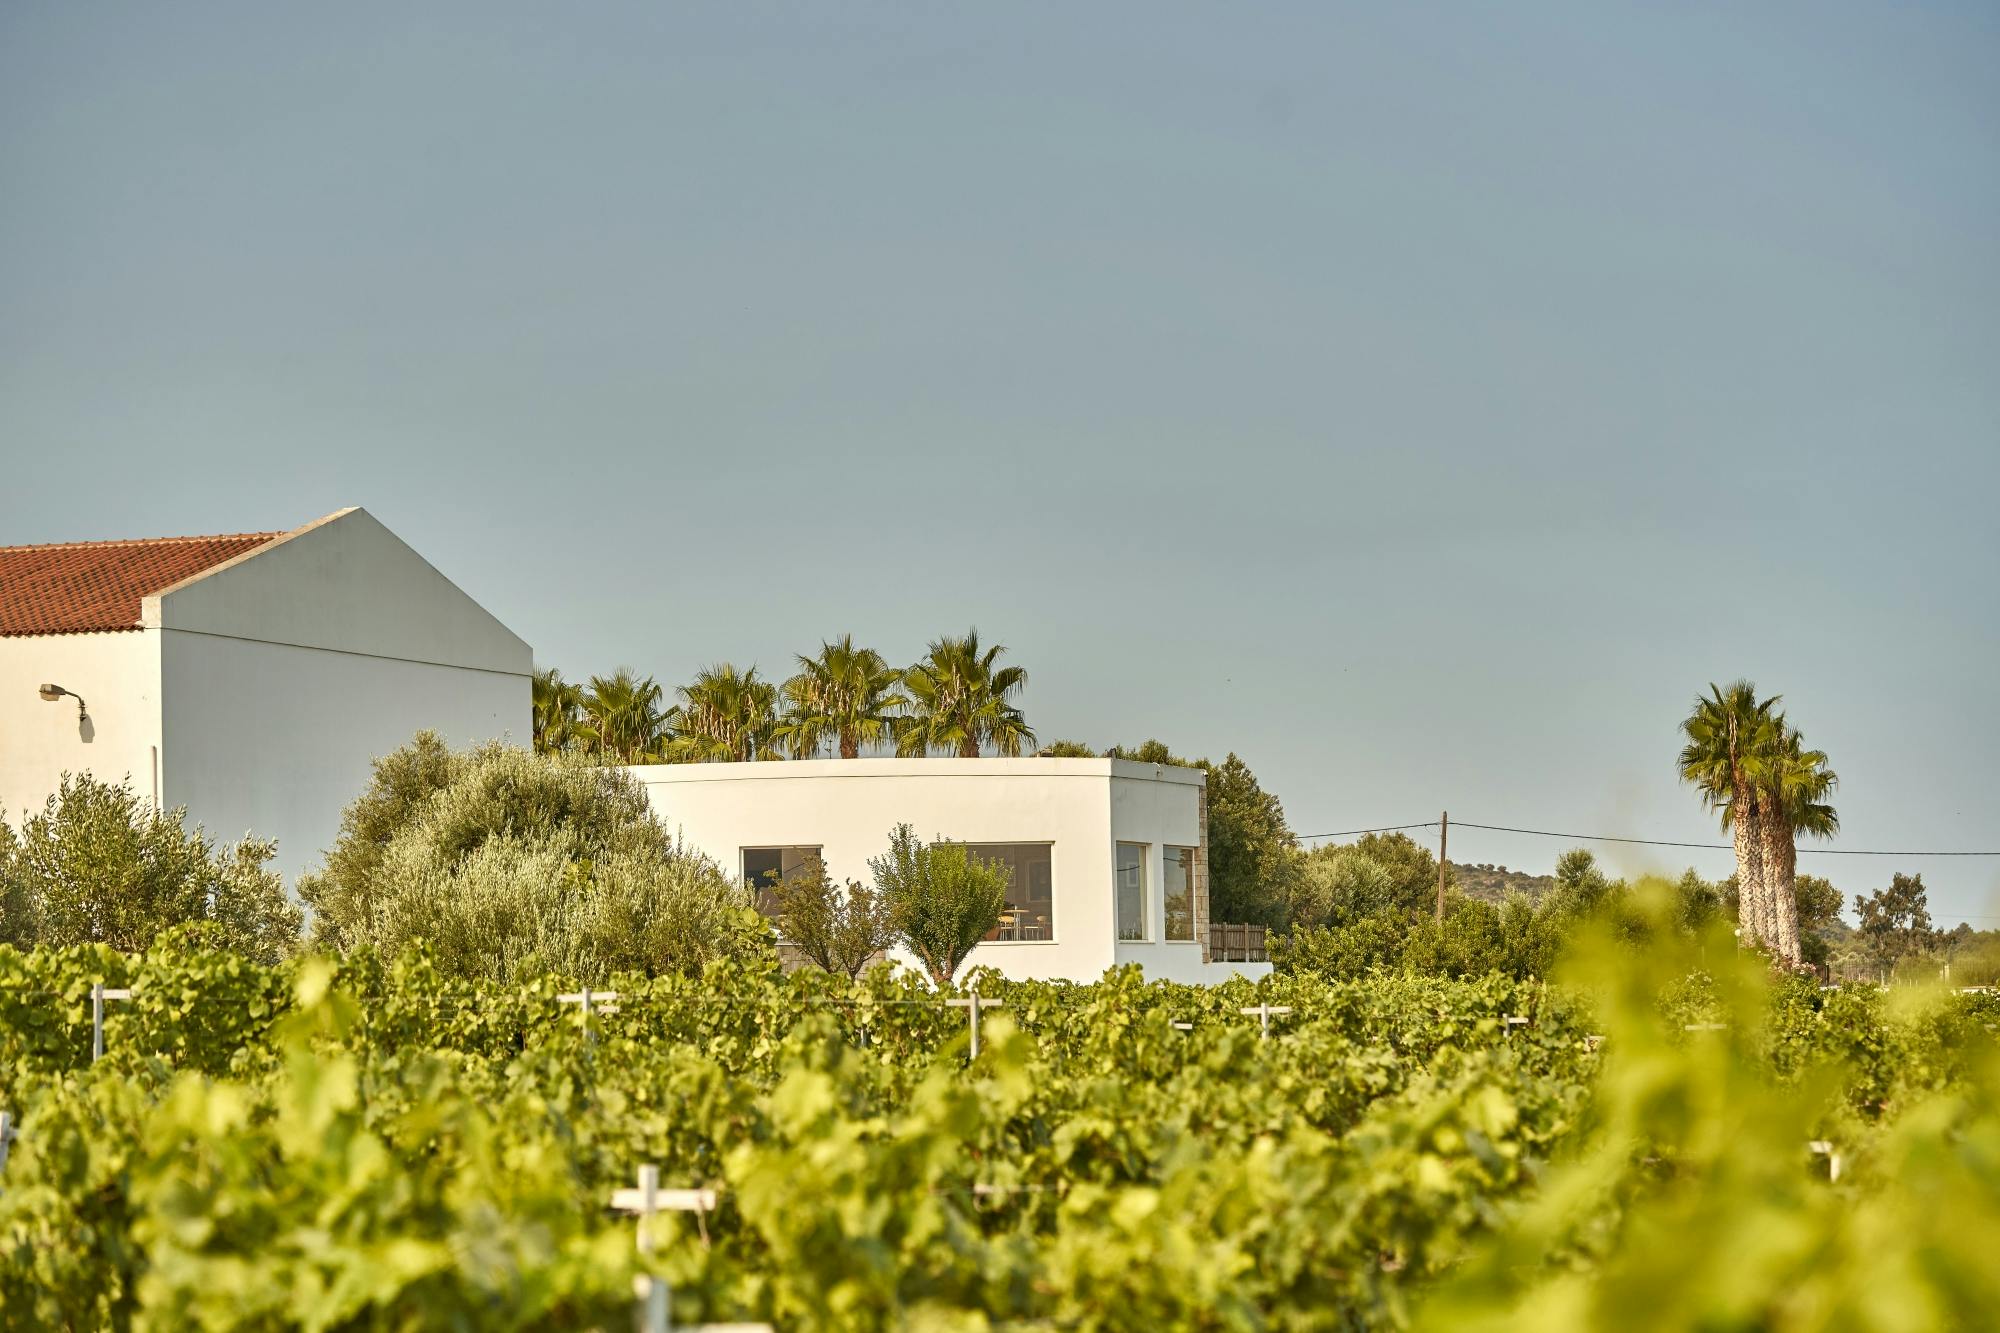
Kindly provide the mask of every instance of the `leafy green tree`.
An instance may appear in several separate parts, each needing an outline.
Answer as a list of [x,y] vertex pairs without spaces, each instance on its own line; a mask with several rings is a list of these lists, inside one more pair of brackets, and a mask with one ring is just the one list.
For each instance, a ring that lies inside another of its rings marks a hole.
[[421,939],[430,944],[442,969],[453,975],[502,981],[545,968],[589,983],[617,971],[696,972],[710,959],[754,953],[760,926],[743,892],[710,860],[678,844],[656,820],[642,786],[627,773],[577,756],[540,755],[495,743],[454,754],[428,732],[378,763],[371,784],[349,808],[324,872],[301,881],[301,893],[313,907],[315,939],[342,951],[368,945],[390,955]]
[[858,759],[863,746],[877,746],[891,736],[896,715],[905,702],[897,690],[903,673],[891,668],[876,650],[855,647],[852,635],[843,635],[838,641],[824,643],[817,656],[797,658],[800,670],[783,684],[785,714],[775,733],[796,758],[814,757],[831,742],[841,759]]
[[292,953],[300,941],[301,911],[287,898],[281,877],[266,866],[277,850],[274,841],[246,838],[229,847],[213,847],[199,826],[187,828],[185,808],[159,812],[125,786],[65,774],[41,812],[26,820],[18,838],[0,822],[0,938],[24,948],[102,943],[126,952],[144,951],[163,933],[188,923],[210,923],[210,937],[229,949],[268,963]]
[[906,823],[893,830],[887,853],[868,862],[897,937],[917,956],[935,986],[948,986],[969,954],[998,923],[1005,908],[1010,875],[1006,868],[970,855],[965,845],[949,842],[923,843]]
[[1043,747],[1036,752],[1038,757],[1055,758],[1094,758],[1099,757],[1096,750],[1086,743],[1080,741],[1059,739]]
[[651,676],[640,677],[628,668],[620,668],[610,676],[593,676],[580,702],[589,743],[598,756],[624,764],[657,762],[661,755],[671,714],[661,709],[664,690]]
[[693,683],[678,688],[680,702],[673,711],[672,736],[665,749],[672,762],[736,762],[781,758],[776,742],[779,719],[777,686],[759,677],[755,665],[741,672],[726,662],[703,669]]
[[898,938],[883,894],[852,880],[842,887],[832,880],[819,857],[810,855],[800,867],[780,880],[774,891],[777,902],[776,919],[780,936],[824,971],[855,977],[874,959]]
[[1396,879],[1390,870],[1372,857],[1350,845],[1328,845],[1302,855],[1291,881],[1290,923],[1295,927],[1350,925],[1364,918],[1401,912]]
[[0,944],[13,944],[21,948],[31,948],[37,932],[25,883],[12,871],[18,851],[18,839],[10,826],[0,816]]
[[1222,922],[1240,921],[1282,927],[1300,856],[1278,796],[1263,789],[1247,765],[1232,751],[1221,764],[1204,764],[1207,774],[1210,920]]
[[1106,751],[1106,757],[1136,762],[1208,769],[1207,760],[1189,761],[1174,755],[1165,743],[1157,739],[1149,739],[1140,745],[1130,748],[1115,746]]
[[993,645],[982,649],[976,628],[961,638],[946,636],[930,644],[927,656],[901,674],[908,702],[894,729],[898,755],[915,756],[939,753],[975,759],[987,745],[1003,756],[1016,756],[1035,743],[1035,735],[1014,702],[1028,681],[1024,667],[997,665],[1005,646]]
[[1885,972],[1894,968],[1904,958],[1928,952],[1938,942],[1928,910],[1926,889],[1920,875],[1907,875],[1897,872],[1888,887],[1865,896],[1857,896],[1855,904],[1859,925],[1858,933],[1870,962]]
[[[1436,858],[1431,852],[1403,832],[1385,834],[1371,833],[1348,845],[1358,854],[1366,856],[1384,868],[1393,882],[1392,901],[1396,909],[1415,914],[1434,914],[1438,879]],[[1458,885],[1455,868],[1447,865],[1445,881],[1448,895]]]
[[587,742],[594,735],[584,722],[585,694],[581,686],[564,680],[556,667],[535,672],[532,683],[532,724],[534,748],[543,752],[563,751]]
[[1833,944],[1838,936],[1846,933],[1840,915],[1843,905],[1843,894],[1826,879],[1811,875],[1798,875],[1795,879],[1795,900],[1798,918],[1801,958],[1806,962],[1821,970],[1830,964]]

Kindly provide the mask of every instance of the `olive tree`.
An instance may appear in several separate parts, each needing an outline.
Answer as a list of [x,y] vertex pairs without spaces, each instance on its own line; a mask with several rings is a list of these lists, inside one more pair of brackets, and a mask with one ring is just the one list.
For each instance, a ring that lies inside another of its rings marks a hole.
[[505,981],[540,969],[594,983],[618,971],[695,973],[710,959],[753,951],[762,932],[744,892],[710,859],[678,843],[656,819],[641,785],[627,773],[574,756],[540,754],[495,743],[454,753],[428,732],[376,764],[374,779],[351,806],[322,872],[301,880],[301,892],[315,911],[314,939],[343,951],[367,944],[389,954],[427,940],[441,969],[459,975]]
[[133,953],[148,949],[162,932],[187,923],[206,922],[216,928],[208,936],[227,948],[272,963],[297,949],[302,913],[287,897],[281,877],[267,866],[277,850],[273,840],[248,838],[226,846],[212,845],[199,825],[188,827],[184,807],[160,811],[125,785],[65,774],[41,811],[24,822],[18,836],[0,822],[0,940],[25,948],[100,943]]

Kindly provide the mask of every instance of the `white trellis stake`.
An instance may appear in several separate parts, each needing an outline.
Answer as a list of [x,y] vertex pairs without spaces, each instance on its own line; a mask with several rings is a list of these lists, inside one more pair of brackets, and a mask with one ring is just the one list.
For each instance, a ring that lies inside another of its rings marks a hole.
[[1288,1006],[1273,1006],[1267,1003],[1252,1007],[1242,1008],[1240,1012],[1247,1015],[1257,1015],[1260,1020],[1260,1039],[1268,1039],[1270,1032],[1270,1020],[1273,1015],[1282,1016],[1291,1014],[1293,1010]]
[[1834,1143],[1826,1140],[1817,1140],[1808,1142],[1808,1148],[1811,1154],[1828,1157],[1830,1183],[1837,1183],[1841,1174],[1842,1158]]
[[1530,1016],[1520,1015],[1506,1015],[1503,1020],[1504,1026],[1510,1029],[1528,1025],[1531,1021]]
[[1004,1007],[1004,1001],[982,999],[975,989],[968,993],[968,997],[964,999],[953,999],[946,1002],[950,1007],[968,1008],[970,1029],[970,1059],[976,1060],[980,1052],[979,1017],[981,1010],[985,1008]]
[[1684,1024],[1684,1031],[1693,1032],[1716,1032],[1728,1030],[1728,1025],[1721,1023]]
[[[638,1215],[637,1249],[642,1256],[655,1252],[649,1221],[653,1214],[669,1211],[691,1211],[701,1215],[714,1211],[717,1195],[714,1189],[662,1189],[659,1184],[659,1168],[655,1165],[642,1165],[637,1171],[637,1188],[614,1190],[610,1206],[620,1211]],[[645,1333],[668,1333],[672,1329],[670,1284],[664,1279],[644,1274],[635,1279],[635,1291],[642,1303],[641,1325]],[[693,1326],[708,1333],[771,1333],[770,1326],[761,1324],[711,1324]]]
[[560,994],[556,997],[559,1003],[579,1005],[581,1020],[587,1040],[594,1040],[594,1034],[591,1029],[590,1020],[593,1012],[616,1012],[619,992],[593,991],[586,987],[576,993]]
[[1175,1029],[1183,1031],[1192,1031],[1194,1026],[1193,1022],[1185,1021],[1174,1021],[1171,1026]]
[[9,1147],[15,1136],[12,1118],[10,1112],[0,1111],[0,1171],[4,1171],[9,1155]]
[[129,1000],[131,996],[130,988],[108,988],[100,982],[93,984],[91,993],[93,1034],[92,1043],[92,1057],[93,1063],[101,1059],[104,1053],[104,1042],[103,1031],[105,1002],[112,1000]]

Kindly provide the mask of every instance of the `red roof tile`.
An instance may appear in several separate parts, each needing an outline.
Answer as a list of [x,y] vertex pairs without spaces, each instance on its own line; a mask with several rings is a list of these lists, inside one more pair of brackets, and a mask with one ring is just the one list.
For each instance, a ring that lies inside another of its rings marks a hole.
[[268,532],[243,534],[0,547],[0,637],[140,629],[141,600],[266,544],[283,533]]

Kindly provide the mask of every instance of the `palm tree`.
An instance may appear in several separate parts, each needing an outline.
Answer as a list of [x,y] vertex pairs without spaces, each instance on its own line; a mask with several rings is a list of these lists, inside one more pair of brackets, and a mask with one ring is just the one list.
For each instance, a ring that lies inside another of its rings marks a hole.
[[1764,735],[1767,743],[1752,765],[1759,816],[1759,831],[1766,886],[1776,929],[1775,951],[1788,962],[1797,963],[1801,958],[1796,895],[1796,838],[1801,833],[1826,839],[1839,832],[1838,814],[1827,800],[1839,781],[1823,751],[1804,749],[1801,733],[1780,716]]
[[983,744],[991,744],[1002,756],[1017,757],[1025,746],[1033,747],[1035,735],[1011,701],[1027,683],[1026,669],[1015,666],[996,668],[996,660],[1006,649],[996,644],[982,651],[975,628],[963,638],[944,637],[929,645],[928,656],[902,673],[908,697],[905,716],[897,720],[895,731],[898,755],[918,756],[938,751],[966,758],[978,758]]
[[775,734],[797,759],[816,755],[829,740],[835,744],[842,759],[858,759],[862,745],[877,745],[891,733],[895,715],[905,702],[895,689],[902,675],[872,649],[856,648],[851,635],[844,635],[836,642],[823,642],[819,655],[797,657],[800,670],[782,686],[787,715]]
[[694,682],[677,690],[681,701],[673,711],[673,736],[666,746],[667,757],[674,762],[740,761],[781,758],[774,743],[778,717],[776,686],[759,678],[754,666],[740,673],[728,662],[702,669]]
[[659,708],[664,692],[651,676],[640,678],[628,668],[619,668],[611,677],[593,676],[580,705],[598,755],[615,755],[623,764],[657,762],[669,716]]
[[1679,776],[1696,787],[1708,808],[1719,813],[1723,827],[1731,832],[1738,869],[1739,919],[1746,942],[1775,944],[1775,915],[1768,900],[1753,781],[1758,758],[1770,745],[1776,696],[1760,702],[1751,682],[1739,680],[1725,689],[1711,683],[1709,695],[1698,696],[1681,729],[1687,740],[1678,759]]
[[532,720],[533,746],[538,752],[549,753],[563,751],[587,740],[588,729],[583,722],[584,693],[581,686],[564,680],[558,670],[552,667],[534,674],[532,681]]

